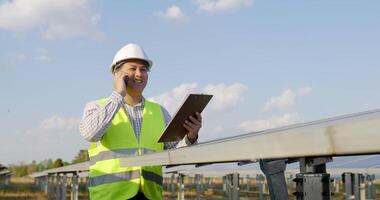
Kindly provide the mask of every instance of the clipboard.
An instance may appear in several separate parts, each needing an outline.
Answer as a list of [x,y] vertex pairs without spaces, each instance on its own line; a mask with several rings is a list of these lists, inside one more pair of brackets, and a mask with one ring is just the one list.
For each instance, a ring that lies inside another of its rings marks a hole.
[[187,130],[183,127],[183,123],[187,120],[190,115],[194,116],[196,112],[197,112],[201,113],[204,109],[211,99],[213,95],[201,94],[189,94],[184,101],[175,114],[166,128],[158,141],[159,142],[164,142],[179,141],[183,139],[183,138],[186,134]]

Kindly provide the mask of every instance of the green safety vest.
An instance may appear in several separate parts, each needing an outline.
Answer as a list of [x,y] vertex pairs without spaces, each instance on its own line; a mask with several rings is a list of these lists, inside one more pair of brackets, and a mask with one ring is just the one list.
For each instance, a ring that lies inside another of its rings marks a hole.
[[[136,137],[132,126],[124,110],[121,107],[115,115],[100,141],[91,143],[88,150],[90,159],[89,176],[89,191],[91,200],[126,200],[136,195],[140,190],[147,198],[156,200],[162,199],[162,184],[163,180],[162,173],[162,166],[150,166],[120,167],[120,158],[135,155],[141,155],[152,152],[162,151],[164,148],[164,143],[157,143],[165,127],[165,123],[160,105],[145,100],[143,113],[143,117],[141,129],[140,142]],[[106,99],[102,99],[98,101],[100,105],[104,105]]]

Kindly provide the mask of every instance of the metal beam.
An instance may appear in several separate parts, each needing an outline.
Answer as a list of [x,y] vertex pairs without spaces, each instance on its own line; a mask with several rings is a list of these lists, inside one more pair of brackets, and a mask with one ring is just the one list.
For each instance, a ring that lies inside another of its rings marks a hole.
[[377,144],[380,139],[380,109],[371,111],[322,120],[313,122],[300,124],[237,136],[229,138],[202,143],[187,147],[167,150],[162,152],[139,156],[126,157],[121,159],[121,166],[138,166],[161,165],[177,165],[203,163],[211,163],[241,161],[256,161],[260,159],[290,158],[303,157],[355,155],[380,153],[380,146]]

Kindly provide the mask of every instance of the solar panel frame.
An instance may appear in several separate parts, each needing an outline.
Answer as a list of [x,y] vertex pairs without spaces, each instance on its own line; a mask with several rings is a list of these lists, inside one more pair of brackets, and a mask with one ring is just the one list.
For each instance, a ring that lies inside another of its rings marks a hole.
[[121,166],[177,165],[204,163],[213,163],[243,161],[256,161],[260,159],[270,159],[291,158],[321,156],[336,156],[357,155],[380,154],[380,146],[378,142],[380,140],[380,109],[369,111],[305,123],[267,130],[203,143],[187,147],[167,150],[162,152],[139,156],[126,157],[121,159]]

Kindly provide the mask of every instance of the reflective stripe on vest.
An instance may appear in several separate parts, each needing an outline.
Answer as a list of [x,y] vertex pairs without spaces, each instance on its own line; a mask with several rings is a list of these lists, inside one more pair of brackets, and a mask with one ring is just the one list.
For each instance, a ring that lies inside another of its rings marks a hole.
[[[99,185],[108,183],[112,183],[120,181],[126,181],[140,178],[140,170],[134,170],[132,171],[122,172],[111,174],[104,175],[95,177],[89,178],[89,186],[91,187]],[[142,175],[144,179],[154,182],[157,184],[162,186],[163,182],[163,177],[152,172],[144,170],[142,170]]]
[[[121,158],[129,156],[135,156],[139,155],[139,153],[138,148],[127,148],[125,149],[118,149],[110,151],[104,151],[100,152],[96,155],[90,157],[90,165],[92,165],[99,161],[117,158]],[[143,148],[141,150],[141,155],[147,154],[155,152],[155,151]]]
[[116,182],[121,181],[126,181],[128,180],[140,178],[140,170],[135,170],[131,171],[121,172],[118,173],[102,175],[102,176],[93,177],[89,178],[89,186],[91,187],[103,184]]

